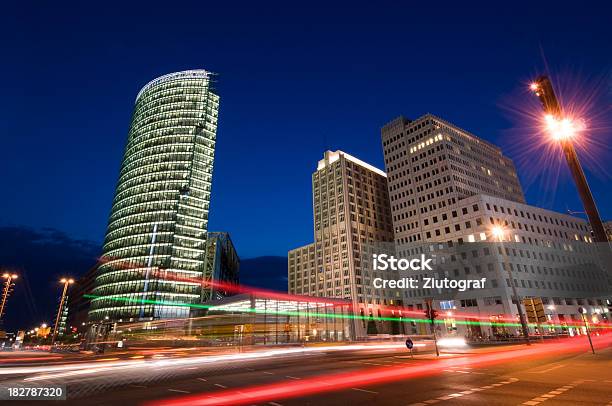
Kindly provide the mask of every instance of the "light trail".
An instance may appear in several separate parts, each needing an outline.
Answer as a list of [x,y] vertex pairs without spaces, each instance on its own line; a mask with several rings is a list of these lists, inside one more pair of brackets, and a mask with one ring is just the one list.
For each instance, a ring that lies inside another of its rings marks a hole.
[[[369,321],[371,317],[351,314],[334,314],[314,312],[306,312],[269,309],[245,308],[240,311],[247,313],[252,313],[302,317],[307,315],[311,317],[360,320]],[[133,298],[114,297],[106,299],[124,302],[130,302],[170,306],[187,307],[201,309],[217,310],[224,311],[220,309],[215,309],[218,305],[211,305],[152,300]],[[457,324],[470,325],[497,326],[504,327],[522,327],[518,321],[511,322],[504,322],[490,321],[492,317],[487,317],[485,321],[459,320],[453,322]],[[382,316],[375,319],[379,321],[391,321],[407,323],[411,322],[418,323],[431,323],[430,319],[422,319]],[[540,327],[563,328],[569,327],[576,328],[583,328],[582,324],[565,324],[561,325],[550,323],[542,323]],[[612,325],[602,322],[592,325],[590,329],[612,329]],[[437,324],[446,324],[445,318],[433,320]],[[99,296],[87,294],[83,297],[92,298],[98,298],[102,296]],[[537,326],[537,323],[530,323],[529,326]]]
[[64,357],[58,356],[43,356],[39,357],[32,357],[12,358],[0,359],[0,363],[22,362],[23,361],[27,362],[28,361],[45,361],[53,359],[61,359]]
[[[199,284],[203,287],[213,287],[228,291],[237,294],[246,293],[260,295],[267,298],[292,301],[318,303],[326,303],[334,305],[347,305],[343,301],[339,301],[332,298],[300,296],[261,288],[257,288],[242,284],[237,285],[224,282],[211,280],[203,281],[201,279],[169,274],[160,267],[150,272],[151,278],[166,281],[171,281],[193,283]],[[389,312],[397,312],[401,315],[408,314],[419,316],[424,316],[424,310],[416,310],[404,307],[393,307],[380,304],[380,308]],[[477,314],[462,312],[457,312],[454,309],[454,317],[466,319],[490,320],[491,316],[484,316]],[[126,260],[118,260],[118,264],[121,265],[120,269],[140,269],[144,267],[131,264],[125,264]],[[516,322],[516,318],[499,315],[493,315],[498,320],[509,322]],[[114,259],[99,258],[99,262],[108,262]],[[140,298],[136,303],[148,303]],[[99,296],[90,296],[94,298]]]
[[23,367],[9,367],[0,369],[0,375],[48,373],[25,379],[33,381],[58,378],[75,375],[71,372],[82,371],[82,375],[104,370],[132,369],[137,370],[142,369],[172,367],[219,363],[234,361],[242,361],[284,356],[326,352],[354,351],[359,350],[394,350],[406,348],[402,342],[392,344],[358,344],[342,346],[324,346],[297,348],[289,348],[233,354],[197,356],[185,358],[176,358],[150,361],[139,359],[120,361],[106,361],[103,366],[95,361],[86,363]]
[[[479,367],[513,361],[520,358],[538,359],[553,354],[562,354],[586,350],[583,342],[565,343],[541,344],[533,347],[503,352],[490,353],[451,359],[439,359],[423,365],[405,366],[391,366],[367,369],[349,373],[329,374],[312,378],[305,378],[298,381],[282,382],[236,389],[211,392],[204,394],[190,395],[172,399],[158,400],[146,403],[145,406],[207,406],[251,404],[265,401],[299,397],[318,393],[335,391],[360,386],[367,386],[405,379],[429,376],[438,374],[449,368],[466,366]],[[607,336],[605,340],[599,339],[599,344],[609,345],[612,337]]]

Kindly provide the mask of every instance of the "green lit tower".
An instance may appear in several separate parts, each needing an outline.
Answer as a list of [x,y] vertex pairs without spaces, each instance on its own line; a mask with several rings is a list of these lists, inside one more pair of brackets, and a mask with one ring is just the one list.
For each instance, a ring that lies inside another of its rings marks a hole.
[[146,84],[137,96],[103,248],[103,254],[98,267],[89,314],[89,321],[130,321],[165,318],[188,317],[189,308],[168,303],[196,303],[202,300],[202,282],[205,278],[206,242],[219,103],[219,97],[212,87],[212,73],[204,70],[190,70],[164,75]]

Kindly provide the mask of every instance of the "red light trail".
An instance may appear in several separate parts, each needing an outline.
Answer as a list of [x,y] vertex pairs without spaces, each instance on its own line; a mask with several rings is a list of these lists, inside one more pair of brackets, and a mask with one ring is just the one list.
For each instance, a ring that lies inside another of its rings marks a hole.
[[[304,379],[299,381],[283,382],[243,388],[232,390],[225,390],[170,399],[147,402],[145,406],[202,406],[251,404],[272,399],[293,398],[318,393],[335,391],[356,386],[367,386],[404,379],[424,377],[438,374],[447,368],[465,366],[478,367],[503,363],[520,358],[536,359],[549,355],[585,351],[587,347],[584,340],[569,342],[542,344],[528,348],[449,359],[439,359],[423,365],[386,367],[361,370],[349,373],[333,374]],[[597,337],[597,345],[609,345],[612,341],[612,336]]]

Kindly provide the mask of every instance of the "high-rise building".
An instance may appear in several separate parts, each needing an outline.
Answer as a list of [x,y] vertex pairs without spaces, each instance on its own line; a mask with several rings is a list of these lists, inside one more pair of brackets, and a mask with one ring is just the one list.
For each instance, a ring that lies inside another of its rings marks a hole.
[[375,320],[381,316],[387,316],[390,308],[401,306],[401,298],[397,297],[395,292],[373,288],[371,282],[374,277],[363,263],[368,245],[393,241],[393,236],[386,174],[379,169],[341,151],[326,151],[312,177],[314,224],[314,243],[289,251],[288,258],[288,291],[293,294],[349,299],[353,302],[353,311],[364,318],[354,326],[356,337],[364,336],[368,332],[390,332],[393,327],[379,322],[375,324],[365,322],[369,318]]
[[517,300],[513,296],[511,282],[515,285],[519,298],[533,297],[542,298],[548,322],[561,325],[580,320],[578,308],[581,304],[596,318],[610,318],[605,302],[610,292],[606,273],[591,237],[588,223],[582,219],[525,204],[522,190],[512,161],[503,155],[499,148],[435,116],[429,114],[413,121],[401,117],[382,127],[382,141],[388,178],[390,201],[395,234],[395,250],[402,258],[424,252],[433,258],[436,267],[425,276],[441,279],[486,279],[485,289],[470,289],[459,292],[455,289],[405,289],[403,300],[407,306],[423,309],[427,299],[436,298],[435,306],[444,311],[446,333],[460,332],[469,336],[501,335],[509,333],[506,329],[488,325],[482,327],[477,323],[467,323],[456,327],[453,310],[475,315],[474,321],[499,320],[501,315],[517,315]]
[[430,114],[413,121],[400,117],[385,125],[381,131],[393,217],[395,241],[400,244],[421,241],[422,233],[416,233],[431,212],[455,205],[459,200],[478,194],[485,194],[521,203],[525,202],[523,192],[513,162],[502,154],[498,147]]
[[164,75],[146,84],[137,95],[126,146],[103,248],[102,264],[98,267],[89,316],[90,321],[106,320],[123,321],[154,318],[185,317],[190,313],[187,307],[165,305],[160,302],[192,303],[201,301],[201,282],[204,278],[205,250],[219,104],[219,97],[213,89],[212,73],[204,70],[190,70]]

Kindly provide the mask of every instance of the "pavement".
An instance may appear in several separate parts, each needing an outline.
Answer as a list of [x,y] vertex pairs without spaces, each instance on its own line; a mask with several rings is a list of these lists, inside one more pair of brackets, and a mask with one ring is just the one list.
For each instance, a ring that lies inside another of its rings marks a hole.
[[[27,384],[43,385],[66,384],[69,396],[64,405],[122,405],[175,406],[205,404],[238,404],[282,406],[301,405],[391,405],[422,406],[434,404],[455,405],[612,405],[612,348],[608,342],[599,344],[596,355],[591,354],[585,342],[572,342],[572,351],[564,351],[569,345],[536,344],[530,347],[522,345],[476,349],[446,353],[439,359],[432,354],[422,354],[411,357],[402,346],[363,346],[310,349],[280,349],[264,352],[202,355],[196,352],[152,359],[134,358],[129,352],[92,360],[86,357],[40,363],[33,360],[0,364],[0,386]],[[18,401],[20,405],[39,402]]]

